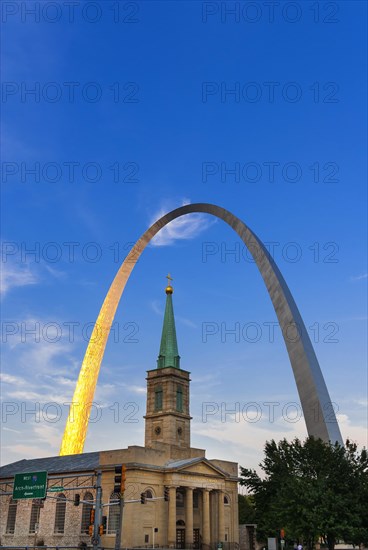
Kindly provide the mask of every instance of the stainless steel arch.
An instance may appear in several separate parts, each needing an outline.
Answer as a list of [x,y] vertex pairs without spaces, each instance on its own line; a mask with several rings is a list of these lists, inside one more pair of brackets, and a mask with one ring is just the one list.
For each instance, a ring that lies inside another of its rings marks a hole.
[[110,330],[120,298],[131,273],[143,250],[153,237],[168,223],[181,216],[192,213],[208,213],[221,219],[234,229],[250,251],[262,276],[271,299],[283,334],[293,371],[306,423],[308,434],[326,441],[337,442],[343,444],[339,428],[324,379],[310,339],[300,314],[289,289],[277,266],[260,240],[241,220],[225,209],[211,204],[198,203],[183,206],[168,213],[155,222],[141,237],[136,243],[121,266],[112,283],[102,306],[89,342],[79,375],[63,438],[60,455],[75,454],[83,451],[91,408],[100,367]]

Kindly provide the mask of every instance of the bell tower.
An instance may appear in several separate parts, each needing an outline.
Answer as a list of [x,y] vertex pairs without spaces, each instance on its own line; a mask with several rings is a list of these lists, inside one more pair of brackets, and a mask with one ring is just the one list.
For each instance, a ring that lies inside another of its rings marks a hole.
[[157,445],[167,444],[183,448],[190,448],[190,422],[191,418],[189,412],[189,392],[190,372],[180,369],[180,357],[178,351],[175,323],[172,299],[173,291],[171,275],[167,275],[168,283],[165,290],[166,294],[166,303],[160,348],[156,369],[147,371],[147,398],[145,422],[145,446],[153,448]]

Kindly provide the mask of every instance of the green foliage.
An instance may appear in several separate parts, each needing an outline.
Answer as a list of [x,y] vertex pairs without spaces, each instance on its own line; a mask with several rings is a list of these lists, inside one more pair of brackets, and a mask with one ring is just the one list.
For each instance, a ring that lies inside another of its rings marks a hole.
[[347,441],[346,446],[325,444],[322,440],[310,437],[303,444],[297,439],[290,443],[285,439],[276,444],[273,440],[265,444],[265,457],[261,465],[264,474],[262,478],[253,470],[241,468],[241,485],[246,487],[253,493],[258,537],[263,540],[269,536],[276,536],[281,528],[285,529],[286,537],[290,542],[298,540],[303,541],[305,546],[311,549],[319,537],[323,537],[330,550],[334,548],[336,540],[340,539],[352,544],[367,543],[368,537],[368,516],[367,512],[368,492],[368,455],[365,449],[359,452],[356,445]]
[[239,520],[239,524],[252,524],[256,523],[255,510],[254,499],[252,496],[239,494],[238,497]]

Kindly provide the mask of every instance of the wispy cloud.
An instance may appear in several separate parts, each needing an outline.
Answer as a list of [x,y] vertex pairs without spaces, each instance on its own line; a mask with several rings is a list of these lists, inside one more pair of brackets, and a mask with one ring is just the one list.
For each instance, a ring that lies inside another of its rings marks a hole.
[[45,375],[44,379],[50,379],[51,383],[55,386],[60,386],[58,385],[67,386],[68,388],[72,388],[76,385],[76,380],[74,379],[67,378],[63,376],[49,376]]
[[125,386],[127,389],[129,391],[136,394],[145,394],[147,390],[146,391],[146,387],[137,385],[125,385]]
[[45,263],[44,266],[45,270],[55,278],[58,279],[65,279],[67,274],[64,271],[58,270],[52,267]]
[[30,266],[26,264],[22,266],[12,265],[8,262],[9,263],[3,263],[1,267],[0,280],[0,294],[4,295],[14,288],[17,287],[22,287],[37,284],[39,280],[38,276],[33,272],[31,271]]
[[178,321],[179,322],[191,328],[198,328],[198,325],[191,320],[187,318],[180,316],[176,316],[176,317]]
[[[162,318],[163,319],[164,312],[164,308],[161,307],[160,304],[157,300],[154,300],[150,302],[151,309],[154,311],[155,315],[156,314]],[[176,318],[178,322],[183,324],[191,328],[198,328],[198,325],[188,318],[176,315]]]
[[33,427],[33,431],[35,435],[35,437],[39,442],[41,447],[44,447],[46,445],[53,449],[58,448],[60,444],[63,427],[62,425],[49,425],[42,423]]
[[366,426],[359,425],[353,424],[351,420],[348,415],[344,414],[338,414],[336,415],[342,434],[343,440],[349,439],[351,441],[355,441],[360,447],[364,446],[367,447],[368,443],[368,432]]
[[38,401],[42,400],[45,396],[45,395],[39,392],[34,391],[30,390],[18,390],[16,391],[10,391],[7,393],[7,397],[10,397],[14,399],[21,400],[34,401]]
[[155,314],[161,316],[159,317],[163,317],[164,311],[164,310],[160,305],[160,303],[156,300],[154,300],[150,302],[150,306],[153,311]]
[[368,278],[368,273],[364,273],[356,276],[351,276],[350,279],[351,282],[355,282],[363,280]]
[[[52,401],[59,402],[69,401],[75,385],[74,373],[79,364],[73,355],[74,345],[68,338],[67,334],[61,336],[61,340],[55,342],[45,340],[42,330],[46,323],[42,318],[28,318],[23,322],[29,332],[25,337],[25,332],[19,323],[14,323],[17,329],[7,340],[3,350],[3,371],[0,376],[3,394],[12,399],[22,401],[27,400],[31,401],[44,402]],[[61,323],[54,322],[60,327]]]
[[[22,439],[23,443],[19,444],[3,445],[2,450],[5,455],[5,451],[9,451],[16,461],[20,455],[21,458],[40,458],[55,455],[60,445],[63,426],[62,424],[55,425],[46,424],[44,421],[33,425],[27,424],[27,430],[22,435]],[[8,428],[7,431],[17,431]]]
[[54,361],[60,362],[64,365],[68,365],[72,363],[70,356],[72,345],[67,342],[47,342],[42,340],[39,342],[31,342],[27,348],[27,352],[22,353],[20,360],[20,365],[26,368],[31,364],[35,372],[39,373],[47,373],[52,367],[55,368]]
[[257,469],[258,463],[266,440],[275,439],[277,442],[285,437],[289,440],[298,437],[303,440],[307,436],[305,425],[302,419],[298,422],[294,423],[288,423],[279,418],[275,419],[274,423],[270,423],[268,419],[264,418],[257,422],[249,421],[245,418],[232,419],[228,417],[225,422],[210,417],[207,423],[195,417],[192,427],[193,443],[197,444],[196,438],[200,438],[201,444],[207,439],[207,446],[211,445],[212,452],[218,452],[223,459],[233,461],[237,461],[240,465]]
[[15,385],[19,386],[21,386],[27,383],[26,382],[23,378],[16,376],[3,372],[4,373],[0,373],[0,380],[2,383],[6,383]]
[[19,434],[21,433],[20,431],[12,428],[9,428],[4,426],[1,428],[5,431],[6,431]]
[[[152,239],[151,244],[154,246],[167,246],[171,245],[178,240],[188,240],[196,237],[205,231],[217,221],[204,214],[198,213],[193,213],[176,219],[161,229],[159,233]],[[171,207],[161,207],[150,220],[152,224],[173,208]],[[188,199],[182,199],[181,204],[183,206],[192,202]]]
[[50,266],[45,262],[41,261],[37,265],[29,263],[17,263],[14,261],[9,260],[2,263],[0,273],[0,295],[4,297],[7,293],[15,288],[23,287],[31,285],[39,284],[50,276],[55,279],[64,279],[67,275],[62,271]]
[[25,445],[23,444],[15,444],[10,445],[6,445],[2,446],[3,452],[9,451],[14,458],[14,460],[19,460],[19,458],[25,458],[29,459],[34,458],[41,458],[50,456],[50,451],[45,450],[43,447],[36,444]]

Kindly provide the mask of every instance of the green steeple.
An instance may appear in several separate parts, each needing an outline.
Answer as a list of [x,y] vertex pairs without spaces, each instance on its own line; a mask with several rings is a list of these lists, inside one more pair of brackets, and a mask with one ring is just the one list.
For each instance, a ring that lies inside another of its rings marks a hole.
[[173,289],[170,283],[171,279],[170,275],[168,275],[168,285],[165,290],[167,296],[161,341],[160,350],[157,362],[157,368],[159,369],[167,367],[172,367],[180,369],[180,357],[178,351],[175,323],[172,299]]

